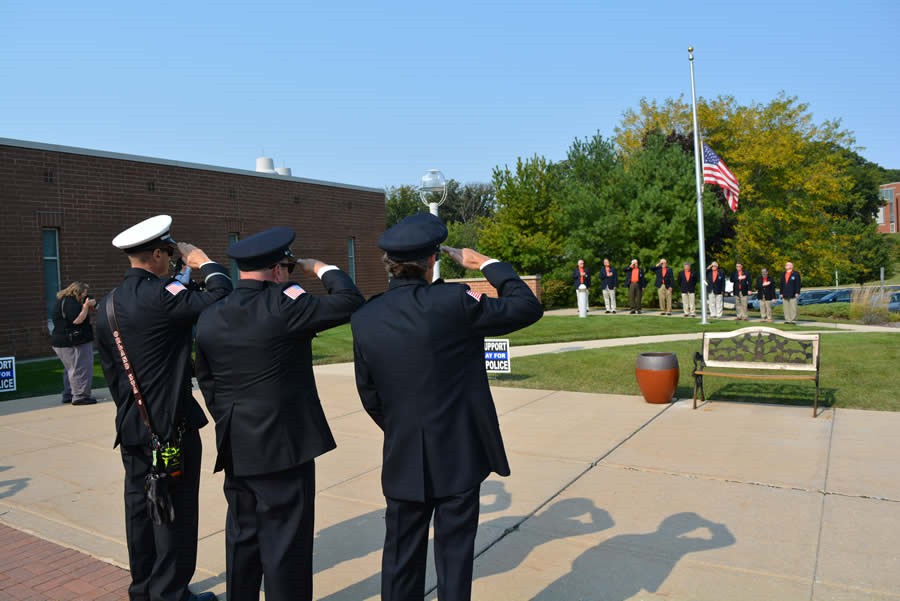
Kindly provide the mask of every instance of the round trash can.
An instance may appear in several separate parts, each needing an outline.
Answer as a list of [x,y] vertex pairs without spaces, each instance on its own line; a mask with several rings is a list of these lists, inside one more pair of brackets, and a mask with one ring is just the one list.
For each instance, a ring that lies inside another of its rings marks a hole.
[[648,403],[659,404],[669,403],[676,392],[679,378],[679,366],[676,354],[669,352],[640,353],[637,359],[635,372],[637,381],[642,394]]

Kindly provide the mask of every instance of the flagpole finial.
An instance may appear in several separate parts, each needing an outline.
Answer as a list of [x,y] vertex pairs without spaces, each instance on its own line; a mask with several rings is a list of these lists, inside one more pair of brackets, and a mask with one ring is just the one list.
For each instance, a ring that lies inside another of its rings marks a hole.
[[694,48],[691,46],[688,47],[689,56],[689,60],[692,61],[693,59],[693,52]]

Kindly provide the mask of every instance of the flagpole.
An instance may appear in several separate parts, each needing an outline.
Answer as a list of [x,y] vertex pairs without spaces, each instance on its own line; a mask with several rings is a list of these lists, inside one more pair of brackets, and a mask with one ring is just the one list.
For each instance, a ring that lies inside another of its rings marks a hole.
[[707,315],[706,266],[703,203],[703,186],[701,161],[702,161],[696,103],[693,56],[693,47],[688,47],[691,78],[691,86],[695,159],[695,170],[697,197],[697,215],[699,250],[699,274],[698,278],[701,290],[701,324],[708,324]]

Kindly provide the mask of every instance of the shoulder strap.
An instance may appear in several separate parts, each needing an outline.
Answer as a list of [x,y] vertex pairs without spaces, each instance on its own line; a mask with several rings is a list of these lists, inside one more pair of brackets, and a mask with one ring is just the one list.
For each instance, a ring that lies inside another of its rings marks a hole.
[[157,438],[152,428],[144,400],[138,385],[137,379],[127,355],[121,335],[118,324],[114,306],[114,296],[116,289],[113,289],[109,294],[106,305],[106,313],[116,346],[121,358],[122,364],[132,388],[135,400],[141,413],[142,419],[150,433],[151,441]]

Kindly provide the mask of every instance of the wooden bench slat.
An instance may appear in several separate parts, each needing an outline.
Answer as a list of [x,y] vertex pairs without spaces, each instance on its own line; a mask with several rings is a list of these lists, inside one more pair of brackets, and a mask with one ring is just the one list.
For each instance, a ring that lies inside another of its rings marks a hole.
[[745,379],[792,380],[816,380],[816,374],[807,375],[777,374],[736,374],[719,372],[699,371],[695,371],[694,375],[701,375],[725,377]]

